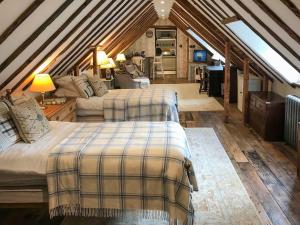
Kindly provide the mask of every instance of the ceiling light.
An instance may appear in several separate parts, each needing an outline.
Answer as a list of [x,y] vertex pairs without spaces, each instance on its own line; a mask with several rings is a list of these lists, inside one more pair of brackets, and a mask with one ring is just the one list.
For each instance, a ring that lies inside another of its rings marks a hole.
[[165,12],[164,8],[163,10],[162,8],[161,12]]
[[166,2],[164,1],[159,2],[162,4],[163,4]]

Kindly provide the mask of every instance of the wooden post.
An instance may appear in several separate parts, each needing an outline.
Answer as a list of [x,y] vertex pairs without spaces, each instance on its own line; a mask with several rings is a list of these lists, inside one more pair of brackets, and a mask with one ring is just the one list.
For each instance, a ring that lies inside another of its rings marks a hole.
[[97,55],[97,47],[95,47],[93,51],[93,72],[94,76],[97,76],[98,74],[98,70]]
[[243,70],[243,105],[243,116],[244,124],[248,124],[249,110],[249,94],[248,90],[249,86],[249,61],[251,61],[247,58],[244,59]]
[[76,65],[74,68],[74,76],[79,76],[79,65]]
[[228,41],[226,41],[225,46],[225,56],[224,81],[224,101],[225,117],[224,122],[227,123],[229,122],[229,113],[230,109],[229,109],[230,91],[230,59],[231,47],[231,43]]
[[268,76],[265,75],[263,81],[263,91],[268,91],[268,80],[269,82]]
[[298,154],[297,171],[298,179],[300,179],[300,123],[298,123],[298,142],[297,146]]

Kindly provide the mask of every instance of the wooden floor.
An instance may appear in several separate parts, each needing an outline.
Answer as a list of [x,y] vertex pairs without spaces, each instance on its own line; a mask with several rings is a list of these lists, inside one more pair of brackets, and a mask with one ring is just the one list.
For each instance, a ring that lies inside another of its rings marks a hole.
[[[228,154],[248,193],[259,212],[264,224],[283,225],[293,225],[300,224],[300,183],[296,176],[296,152],[283,143],[272,143],[263,141],[252,129],[243,125],[242,118],[242,114],[236,109],[236,105],[231,105],[231,115],[228,125],[223,123],[223,112],[184,112],[180,113],[180,120],[183,127],[213,127]],[[0,209],[0,225],[49,225],[60,224],[61,218],[50,222],[46,209]],[[157,80],[158,83],[180,83],[180,81],[173,78],[162,80]],[[217,99],[221,102],[223,100]]]

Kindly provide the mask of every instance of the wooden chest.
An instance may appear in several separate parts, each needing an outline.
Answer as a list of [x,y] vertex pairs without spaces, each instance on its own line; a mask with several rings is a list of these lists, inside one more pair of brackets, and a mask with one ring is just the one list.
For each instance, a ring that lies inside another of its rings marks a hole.
[[249,107],[249,124],[267,141],[283,141],[284,127],[285,100],[284,98],[272,92],[249,92],[250,96]]

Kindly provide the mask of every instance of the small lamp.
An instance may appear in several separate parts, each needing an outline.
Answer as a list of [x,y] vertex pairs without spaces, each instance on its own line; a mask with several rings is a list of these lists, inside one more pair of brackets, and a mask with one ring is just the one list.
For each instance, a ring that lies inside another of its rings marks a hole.
[[118,62],[122,62],[126,61],[126,59],[125,54],[121,53],[119,53],[118,55],[117,53],[116,60]]
[[[107,64],[101,65],[100,68],[105,70],[106,72],[106,69],[110,69],[111,70],[111,74],[115,75],[114,74],[114,68],[116,68],[116,66],[112,58],[108,58],[109,63]],[[111,79],[111,77],[107,75],[109,74],[105,73],[106,77],[106,79]]]
[[97,51],[97,62],[98,66],[99,66],[103,65],[108,64],[110,63],[108,57],[105,52],[106,51]]
[[35,76],[33,82],[30,88],[30,91],[33,92],[40,92],[42,95],[42,104],[41,104],[43,109],[45,109],[44,100],[44,96],[45,92],[47,92],[52,91],[56,89],[49,74],[38,74],[36,75]]

